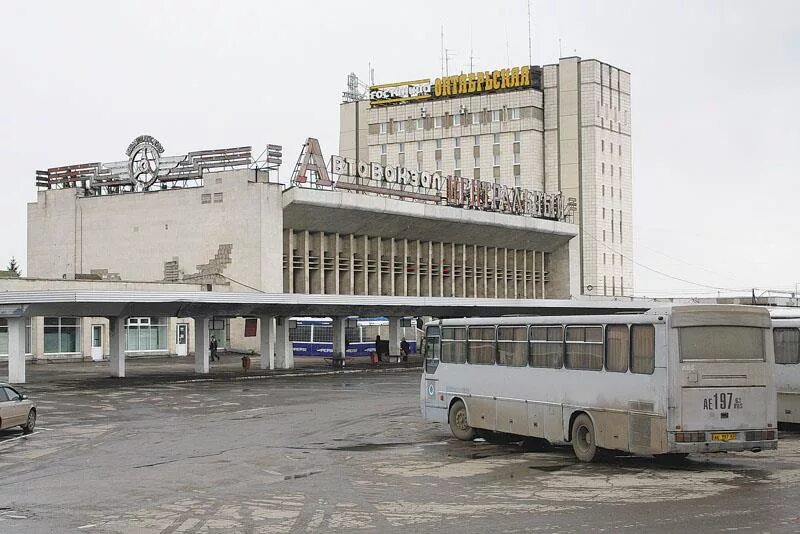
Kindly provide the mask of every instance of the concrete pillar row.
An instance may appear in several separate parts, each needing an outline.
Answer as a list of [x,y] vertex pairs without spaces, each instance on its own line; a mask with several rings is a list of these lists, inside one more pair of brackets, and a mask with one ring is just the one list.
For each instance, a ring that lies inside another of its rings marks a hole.
[[275,369],[290,369],[294,368],[294,358],[289,333],[289,317],[276,317],[275,340]]
[[260,364],[262,370],[275,369],[275,333],[276,329],[274,316],[259,316],[260,338]]
[[109,317],[109,359],[111,367],[111,376],[122,378],[126,377],[125,346],[125,327],[126,317]]
[[346,328],[346,317],[333,317],[333,356],[339,355],[343,358],[346,354],[346,340],[345,336]]
[[26,319],[23,317],[8,318],[8,340],[9,344],[8,349],[8,382],[14,384],[26,383],[25,341],[26,335]]
[[400,346],[400,317],[389,317],[389,351],[390,355],[395,355],[400,353],[399,344]]
[[210,371],[210,350],[209,346],[210,340],[210,335],[209,331],[210,321],[210,317],[194,317],[195,345],[195,372],[201,374],[208,374]]

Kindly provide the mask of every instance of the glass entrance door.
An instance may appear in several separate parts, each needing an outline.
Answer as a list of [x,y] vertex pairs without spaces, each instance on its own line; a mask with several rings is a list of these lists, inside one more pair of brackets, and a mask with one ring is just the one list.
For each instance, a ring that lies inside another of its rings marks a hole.
[[103,359],[103,325],[92,325],[91,352],[91,357],[93,361],[99,361]]

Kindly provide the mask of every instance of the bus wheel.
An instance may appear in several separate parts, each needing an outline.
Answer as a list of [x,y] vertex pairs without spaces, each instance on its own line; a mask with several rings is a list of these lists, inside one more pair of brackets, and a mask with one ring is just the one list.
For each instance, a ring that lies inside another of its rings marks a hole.
[[575,455],[580,461],[587,462],[591,462],[595,457],[597,453],[593,423],[587,414],[581,414],[574,420],[572,435],[572,444]]
[[454,436],[459,439],[465,441],[472,441],[476,436],[476,430],[468,425],[467,418],[466,408],[462,400],[456,400],[450,409],[448,418],[451,431]]

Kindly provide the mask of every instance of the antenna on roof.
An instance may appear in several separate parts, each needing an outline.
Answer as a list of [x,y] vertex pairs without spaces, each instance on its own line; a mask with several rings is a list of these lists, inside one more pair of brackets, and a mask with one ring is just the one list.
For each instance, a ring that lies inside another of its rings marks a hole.
[[528,21],[528,40],[529,56],[529,60],[528,64],[532,66],[532,55],[531,32],[531,1],[529,0],[527,1]]

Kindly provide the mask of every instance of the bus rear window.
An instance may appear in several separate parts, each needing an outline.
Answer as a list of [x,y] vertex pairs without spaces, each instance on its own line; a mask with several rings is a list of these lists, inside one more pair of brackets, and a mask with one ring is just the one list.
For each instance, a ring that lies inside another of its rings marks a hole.
[[765,354],[763,336],[763,330],[757,327],[735,326],[694,326],[679,328],[679,336],[681,360],[765,360]]

